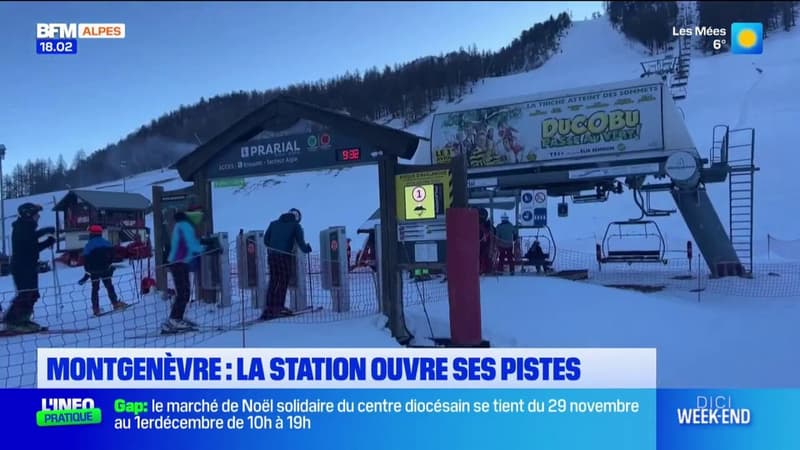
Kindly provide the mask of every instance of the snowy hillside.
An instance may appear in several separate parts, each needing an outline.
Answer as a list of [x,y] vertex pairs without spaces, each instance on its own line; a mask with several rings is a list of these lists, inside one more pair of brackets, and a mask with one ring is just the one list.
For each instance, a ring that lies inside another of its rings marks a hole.
[[[800,42],[800,32],[777,33],[768,38],[764,55],[733,55],[703,56],[697,53],[692,57],[687,99],[678,103],[686,119],[687,126],[701,155],[709,157],[713,126],[726,123],[732,128],[756,128],[756,163],[761,169],[756,178],[754,233],[757,253],[765,251],[764,241],[767,233],[785,239],[800,238],[800,232],[795,225],[783,218],[782,207],[787,188],[787,167],[800,163],[790,151],[783,149],[793,140],[792,125],[800,113],[800,105],[793,74],[800,73],[800,58],[795,50]],[[640,47],[612,29],[605,19],[574,23],[561,44],[561,51],[539,69],[515,75],[482,80],[459,103],[439,105],[437,112],[443,112],[470,104],[534,93],[550,91],[638,78],[641,73],[640,62],[652,58]],[[329,224],[346,225],[352,231],[377,205],[377,172],[372,168],[359,168],[343,171],[335,177],[322,174],[306,174],[274,178],[286,182],[275,186],[270,192],[279,206],[263,213],[270,218],[293,203],[295,196],[285,197],[284,193],[297,192],[295,186],[299,186],[302,197],[310,201],[303,211],[314,224],[310,229],[313,233]],[[597,236],[601,237],[609,221],[638,217],[639,213],[627,191],[604,204],[573,205],[567,218],[550,217],[553,233],[563,248],[591,252]],[[682,248],[690,235],[679,214],[658,221],[672,247]],[[728,223],[727,183],[709,186],[709,192],[723,223]],[[667,193],[653,194],[653,207],[674,210],[674,203]],[[430,135],[431,115],[410,127],[406,130],[423,136]],[[414,159],[415,163],[430,163],[430,155],[426,142],[422,142]],[[247,194],[217,191],[219,199],[229,196],[256,197],[256,190]],[[237,218],[262,227],[265,219],[252,217],[252,213]],[[314,207],[315,204],[331,205],[322,216],[334,219],[327,222]],[[315,186],[313,180],[324,185],[322,196],[314,194]],[[352,207],[344,209],[339,207],[343,202],[345,198]],[[228,208],[236,208],[237,202],[226,203]],[[553,206],[558,199],[550,199]]]
[[[152,198],[152,187],[157,184],[168,190],[180,189],[191,184],[183,182],[175,171],[154,171],[127,178],[124,183],[120,181],[106,183],[85,187],[85,189],[115,191],[122,192],[124,188],[126,192],[140,193],[148,198]],[[58,191],[50,193],[34,195],[29,197],[10,199],[5,201],[5,221],[7,246],[10,242],[11,225],[16,218],[18,206],[26,202],[36,203],[44,207],[40,222],[40,226],[55,226],[55,213],[51,211],[55,203],[63,198],[67,191]],[[147,217],[152,221],[152,215]]]
[[[784,218],[783,207],[788,185],[785,178],[792,175],[788,168],[797,166],[800,160],[790,148],[794,135],[792,130],[800,114],[800,101],[795,74],[800,73],[800,55],[796,50],[800,44],[800,31],[796,30],[789,33],[774,33],[765,43],[765,52],[761,55],[733,55],[703,56],[696,52],[692,56],[687,99],[677,103],[684,113],[687,126],[701,155],[708,157],[712,142],[712,128],[718,124],[726,124],[733,128],[756,128],[756,163],[761,169],[755,180],[755,214],[754,237],[761,241],[769,234],[788,239],[800,238],[797,226]],[[478,82],[473,93],[465,97],[460,104],[444,105],[438,111],[464,107],[468,104],[529,94],[638,78],[641,73],[640,62],[654,58],[612,28],[605,18],[575,23],[561,43],[562,52],[551,58],[543,67],[530,72]],[[607,222],[640,216],[629,194],[613,196],[606,204],[576,205],[570,208],[570,218],[552,218],[550,224],[557,239],[567,241],[603,233]],[[678,214],[658,221],[672,243],[684,243],[689,237],[689,233]],[[727,183],[708,187],[723,223],[727,223]],[[660,209],[675,209],[674,203],[667,193],[653,195],[653,206]],[[430,153],[421,150],[416,156],[417,163],[430,162]],[[431,121],[430,117],[414,129],[430,132]],[[578,250],[592,251],[590,246]]]
[[[668,286],[664,292],[652,294],[627,292],[586,283],[524,277],[483,279],[481,283],[484,335],[498,346],[656,346],[659,360],[659,386],[679,386],[784,387],[796,382],[800,359],[790,350],[800,338],[800,328],[793,326],[800,318],[800,281],[793,267],[750,286],[746,280],[711,282],[692,292],[701,280],[684,281],[688,271],[680,268],[681,278],[671,278],[674,272],[656,276]],[[792,170],[800,165],[792,137],[800,115],[800,96],[796,89],[800,63],[800,31],[772,34],[766,42],[764,55],[693,56],[686,100],[680,104],[699,152],[707,157],[714,124],[756,128],[756,161],[761,170],[755,177],[755,238],[764,239],[768,233],[784,239],[800,238],[800,230],[785,210]],[[317,252],[319,232],[327,226],[344,225],[350,236],[378,206],[377,167],[363,167],[345,170],[248,179],[245,188],[214,189],[214,220],[217,231],[262,229],[277,215],[293,207],[301,209],[308,240]],[[575,23],[561,43],[562,51],[536,71],[480,81],[458,106],[473,102],[637,78],[641,72],[640,61],[653,58],[615,31],[602,19]],[[248,345],[291,346],[355,346],[396,345],[381,328],[381,318],[369,317],[337,324],[301,326],[284,323],[258,325],[247,331]],[[628,192],[601,205],[571,205],[569,218],[551,217],[550,224],[561,251],[593,252],[596,236],[602,236],[608,221],[640,216]],[[448,305],[438,293],[438,303],[425,310],[418,306],[408,307],[408,326],[423,344],[426,337],[448,335]],[[186,186],[174,171],[155,171],[126,179],[125,189],[150,197],[153,183],[170,190]],[[682,245],[690,236],[679,215],[658,220],[671,243]],[[49,207],[63,192],[5,201],[7,234],[18,204],[31,200]],[[708,187],[723,222],[727,223],[727,183]],[[240,345],[242,333],[229,333],[201,343],[210,346]],[[665,193],[655,195],[653,207],[674,209],[672,201]],[[422,136],[430,133],[431,117],[407,129]],[[746,363],[739,355],[757,352],[763,358],[758,365]],[[416,164],[429,162],[429,155],[423,144],[415,157]],[[0,278],[0,290],[7,293],[14,289],[10,277]],[[109,183],[95,187],[122,191],[121,183]],[[53,224],[53,214],[43,214],[42,225]],[[629,280],[641,275],[626,273],[627,266],[619,269]],[[52,285],[51,277],[41,277],[42,286]],[[431,291],[446,285],[433,281]],[[71,283],[75,273],[61,279]],[[0,372],[4,354],[0,345]],[[407,288],[413,295],[422,288]],[[457,106],[444,104],[439,111]]]
[[[326,172],[256,178],[248,179],[245,188],[220,188],[214,190],[213,205],[216,231],[226,231],[232,234],[238,233],[240,228],[247,230],[262,230],[281,213],[295,207],[303,211],[303,222],[309,242],[316,248],[320,231],[329,226],[343,225],[354,232],[378,206],[377,181],[377,169],[373,167],[360,167],[343,171],[339,174]],[[126,179],[124,188],[128,192],[139,193],[151,199],[153,185],[163,186],[165,190],[179,189],[191,185],[182,181],[175,170],[149,172]],[[11,223],[15,220],[17,207],[24,202],[33,202],[43,205],[45,209],[40,220],[40,225],[55,225],[55,213],[51,212],[53,204],[65,195],[66,190],[23,198],[6,200],[5,204],[7,241],[10,241]],[[123,192],[122,181],[91,186],[86,188]],[[148,218],[148,226],[152,227],[152,214]]]

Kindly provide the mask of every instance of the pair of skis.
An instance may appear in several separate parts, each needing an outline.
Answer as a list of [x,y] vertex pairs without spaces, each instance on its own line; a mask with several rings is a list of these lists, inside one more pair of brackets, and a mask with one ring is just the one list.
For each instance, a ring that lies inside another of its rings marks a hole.
[[294,317],[306,314],[321,311],[323,308],[320,306],[310,306],[300,310],[294,311],[288,310],[276,316],[266,319],[262,319],[261,317],[243,322],[243,326],[248,326],[263,322],[266,322],[279,319],[285,318]]
[[[12,337],[30,335],[53,335],[76,334],[84,333],[95,329],[95,327],[71,328],[51,328],[46,326],[34,331],[23,331],[4,329],[0,331],[0,337]],[[125,311],[137,304],[134,303],[119,309],[112,309],[104,312],[92,318],[103,317],[112,314]]]
[[78,334],[88,332],[95,329],[91,327],[70,329],[66,328],[55,328],[43,327],[35,331],[20,331],[4,329],[5,330],[0,330],[0,337],[11,337],[33,335],[53,335]]
[[293,317],[320,311],[324,308],[320,306],[316,306],[300,310],[285,313],[270,319],[265,320],[260,318],[245,321],[241,323],[230,326],[214,325],[199,325],[195,327],[167,332],[161,330],[141,335],[131,336],[126,336],[126,339],[152,339],[162,337],[182,335],[192,333],[224,332],[244,330],[255,324],[277,319]]
[[127,310],[138,304],[140,302],[136,302],[132,303],[128,303],[126,306],[119,308],[114,309],[114,308],[104,311],[97,315],[94,315],[91,317],[96,318],[102,317],[116,313],[122,312]]

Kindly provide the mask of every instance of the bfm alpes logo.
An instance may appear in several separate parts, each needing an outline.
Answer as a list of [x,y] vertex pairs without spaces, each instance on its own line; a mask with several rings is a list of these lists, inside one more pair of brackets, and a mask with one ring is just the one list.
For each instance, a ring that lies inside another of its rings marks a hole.
[[37,39],[124,39],[126,32],[125,23],[36,23],[36,35]]
[[126,34],[125,24],[117,23],[36,23],[36,54],[54,55],[65,54],[77,54],[78,39],[124,39]]
[[100,424],[102,421],[102,414],[100,409],[96,407],[93,398],[41,398],[41,410],[36,413],[36,422],[39,427],[67,426],[76,425],[85,425]]

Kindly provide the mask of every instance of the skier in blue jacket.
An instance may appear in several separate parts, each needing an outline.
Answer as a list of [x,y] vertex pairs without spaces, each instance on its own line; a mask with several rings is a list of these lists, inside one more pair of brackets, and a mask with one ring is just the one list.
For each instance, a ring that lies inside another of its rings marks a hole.
[[100,225],[93,225],[89,227],[90,238],[83,250],[84,268],[86,275],[78,283],[82,285],[91,278],[91,298],[93,315],[98,316],[102,314],[99,304],[99,296],[100,282],[102,281],[114,310],[119,310],[129,306],[119,300],[112,281],[114,270],[113,264],[114,249],[110,242],[102,237],[103,229]]
[[268,256],[269,279],[266,302],[266,306],[260,317],[261,320],[269,320],[286,315],[293,313],[285,307],[286,296],[290,280],[293,276],[295,261],[294,249],[296,245],[299,250],[309,254],[312,250],[311,246],[305,240],[303,228],[300,224],[302,217],[301,212],[293,207],[289,212],[282,214],[278,219],[271,222],[265,232],[264,237],[264,244],[267,248]]
[[175,213],[175,224],[172,231],[170,251],[168,258],[168,266],[173,278],[176,293],[176,297],[171,309],[169,319],[162,324],[162,332],[169,334],[196,329],[197,325],[190,321],[184,319],[184,314],[190,299],[190,277],[191,267],[200,256],[207,251],[207,247],[198,240],[196,233],[196,228],[202,222],[203,212],[198,208],[191,208],[187,211]]

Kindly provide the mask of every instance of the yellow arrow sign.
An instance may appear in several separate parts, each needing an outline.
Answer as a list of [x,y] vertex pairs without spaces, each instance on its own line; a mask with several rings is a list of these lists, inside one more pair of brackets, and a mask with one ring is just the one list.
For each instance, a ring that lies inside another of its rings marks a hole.
[[434,185],[413,186],[409,186],[405,187],[405,220],[428,219],[435,219],[436,217],[434,189]]
[[449,170],[435,170],[397,175],[395,185],[397,196],[397,215],[399,220],[428,220],[437,218],[436,190],[439,189],[443,203],[439,208],[445,210],[451,206],[451,188],[450,184],[451,176]]

